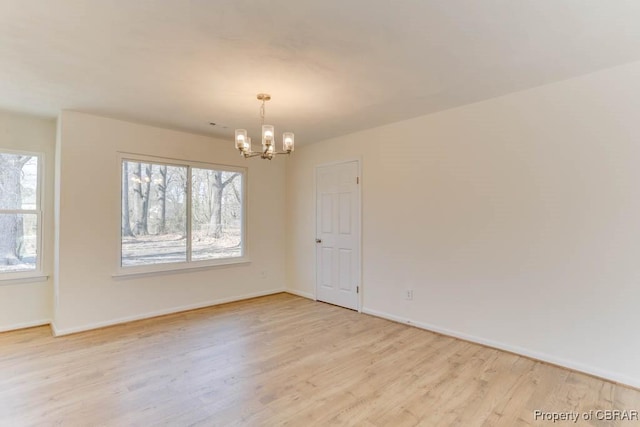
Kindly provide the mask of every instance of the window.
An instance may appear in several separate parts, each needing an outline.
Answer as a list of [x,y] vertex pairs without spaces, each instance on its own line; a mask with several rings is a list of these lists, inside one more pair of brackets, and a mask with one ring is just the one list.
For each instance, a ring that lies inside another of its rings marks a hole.
[[123,270],[144,272],[203,265],[215,265],[242,261],[245,254],[244,229],[244,205],[245,169],[233,167],[127,155],[121,157],[121,237],[120,266]]
[[40,209],[41,200],[40,193],[40,156],[36,154],[4,151],[0,151],[0,279],[9,279],[33,276],[41,272],[41,229],[42,213]]

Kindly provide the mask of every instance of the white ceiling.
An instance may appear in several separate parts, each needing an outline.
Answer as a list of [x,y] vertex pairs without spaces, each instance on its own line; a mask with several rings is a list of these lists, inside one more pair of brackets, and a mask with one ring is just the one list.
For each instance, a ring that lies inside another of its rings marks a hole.
[[[54,117],[61,108],[84,111],[193,132],[227,137],[238,126],[257,134],[259,104],[254,94],[267,91],[274,97],[267,107],[267,121],[275,125],[278,133],[287,129],[296,132],[296,143],[310,142],[481,100],[640,59],[640,1],[634,0],[395,0],[180,0],[0,0],[0,108]],[[211,121],[221,124],[213,128],[207,124]]]

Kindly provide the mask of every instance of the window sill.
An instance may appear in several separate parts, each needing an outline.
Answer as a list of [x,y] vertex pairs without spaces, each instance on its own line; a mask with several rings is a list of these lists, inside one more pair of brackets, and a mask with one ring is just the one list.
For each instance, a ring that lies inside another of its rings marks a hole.
[[13,277],[8,277],[6,278],[0,277],[0,286],[17,284],[24,283],[31,283],[44,282],[48,280],[49,276],[40,274],[36,274],[32,275]]
[[144,267],[140,268],[136,267],[124,268],[113,274],[112,277],[117,280],[125,280],[131,278],[150,276],[177,274],[205,270],[239,266],[242,265],[248,265],[252,262],[247,258],[239,258],[235,259],[215,262],[194,262],[190,264],[176,265],[169,264],[162,266]]

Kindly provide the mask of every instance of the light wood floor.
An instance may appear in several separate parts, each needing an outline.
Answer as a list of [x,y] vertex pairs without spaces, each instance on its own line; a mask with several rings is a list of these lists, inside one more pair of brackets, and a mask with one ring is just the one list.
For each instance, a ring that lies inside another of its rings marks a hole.
[[[640,409],[640,392],[546,364],[433,333],[286,294],[267,297],[127,324],[54,339],[46,326],[0,334],[0,426],[45,425],[84,426],[215,425],[244,425],[473,426],[563,425],[533,421],[533,411],[588,411],[592,409]],[[638,425],[634,422],[579,424],[564,425]]]

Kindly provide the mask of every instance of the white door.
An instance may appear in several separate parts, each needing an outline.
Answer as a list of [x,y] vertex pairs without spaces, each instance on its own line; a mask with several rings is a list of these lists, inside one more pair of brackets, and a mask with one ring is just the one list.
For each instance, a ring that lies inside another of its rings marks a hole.
[[316,264],[316,294],[318,300],[356,310],[359,306],[360,269],[360,220],[359,165],[357,160],[333,165],[318,167],[316,173]]

